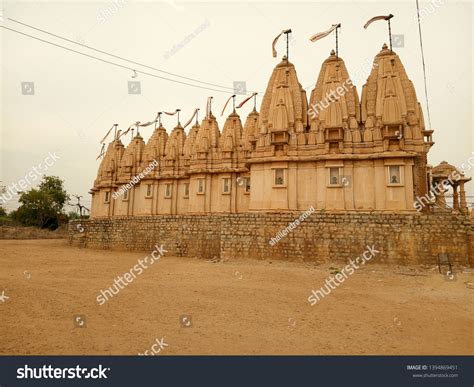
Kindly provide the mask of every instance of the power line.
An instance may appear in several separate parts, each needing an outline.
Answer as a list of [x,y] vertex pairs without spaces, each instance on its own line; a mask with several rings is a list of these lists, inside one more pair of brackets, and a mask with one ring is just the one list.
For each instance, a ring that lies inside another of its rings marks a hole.
[[198,80],[193,78],[183,76],[153,67],[116,55],[95,48],[72,40],[50,32],[19,21],[11,18],[7,18],[7,19],[19,24],[55,37],[69,42],[89,49],[115,58],[147,68],[170,75],[187,80],[204,84],[212,86],[218,87],[234,91],[234,89],[229,87],[223,86],[216,84]]
[[193,84],[160,76],[143,71],[134,69],[120,64],[96,57],[92,55],[81,52],[58,44],[27,34],[5,26],[0,26],[1,28],[23,35],[42,42],[51,45],[94,59],[110,64],[114,66],[129,70],[130,71],[134,71],[141,74],[146,75],[160,79],[197,88],[203,89],[229,94],[233,93],[233,92],[221,90],[216,89]]
[[429,107],[428,96],[427,85],[426,72],[424,54],[422,37],[421,24],[420,15],[419,4],[418,0],[416,0],[417,14],[418,22],[419,36],[421,52],[424,80],[424,87],[426,102],[429,128],[430,130],[432,129],[431,124],[430,112]]

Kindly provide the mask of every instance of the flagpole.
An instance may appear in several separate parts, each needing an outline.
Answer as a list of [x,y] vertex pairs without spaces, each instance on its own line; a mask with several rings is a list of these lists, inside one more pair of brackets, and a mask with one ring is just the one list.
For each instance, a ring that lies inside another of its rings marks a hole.
[[336,56],[338,59],[338,30],[341,26],[341,24],[339,23],[336,28],[336,32],[335,30],[336,34]]
[[293,32],[291,31],[293,30],[289,29],[285,31],[286,37],[286,42],[287,60],[289,60],[289,34]]
[[390,51],[394,51],[392,49],[392,39],[391,28],[391,24],[390,19],[394,16],[390,14],[388,20],[389,39],[390,47]]

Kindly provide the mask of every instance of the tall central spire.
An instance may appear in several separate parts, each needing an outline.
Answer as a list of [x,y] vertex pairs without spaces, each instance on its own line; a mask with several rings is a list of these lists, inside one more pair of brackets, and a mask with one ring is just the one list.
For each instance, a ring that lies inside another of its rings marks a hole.
[[306,93],[299,82],[294,65],[284,56],[282,61],[275,68],[271,76],[265,93],[262,102],[260,116],[260,133],[267,139],[258,143],[261,145],[271,145],[273,136],[271,132],[285,132],[289,135],[283,135],[284,138],[289,139],[295,133],[304,133],[308,123],[307,110],[307,102]]

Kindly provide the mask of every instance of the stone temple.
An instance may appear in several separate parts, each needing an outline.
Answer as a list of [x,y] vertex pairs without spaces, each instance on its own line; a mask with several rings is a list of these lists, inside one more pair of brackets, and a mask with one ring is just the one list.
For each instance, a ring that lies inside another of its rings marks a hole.
[[[138,133],[125,148],[119,137],[110,143],[102,160],[92,190],[91,218],[151,215],[180,215],[302,211],[312,207],[317,210],[366,212],[371,211],[414,212],[417,198],[427,196],[431,184],[443,174],[444,168],[437,168],[435,179],[427,162],[427,155],[433,143],[432,132],[425,127],[423,113],[414,88],[398,55],[385,45],[376,56],[360,97],[348,74],[344,61],[333,52],[323,63],[309,100],[297,76],[295,67],[285,56],[272,72],[259,111],[255,109],[246,117],[244,125],[235,110],[228,116],[221,132],[215,116],[210,112],[200,125],[196,123],[187,134],[180,124],[169,133],[161,124],[146,142]],[[117,197],[115,193],[146,169],[155,159],[158,165],[126,192]],[[467,210],[463,183],[469,179],[464,179],[454,186],[461,188],[460,199],[456,191],[456,210]],[[447,205],[442,198],[433,202]]]

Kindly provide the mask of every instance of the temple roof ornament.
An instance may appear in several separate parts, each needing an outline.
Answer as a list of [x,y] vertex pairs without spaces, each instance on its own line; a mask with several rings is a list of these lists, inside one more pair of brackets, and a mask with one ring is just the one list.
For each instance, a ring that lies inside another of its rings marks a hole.
[[259,113],[254,108],[249,114],[246,119],[243,129],[242,138],[242,145],[244,150],[251,151],[254,147],[259,135],[258,124],[259,126]]
[[219,140],[219,147],[221,150],[226,152],[239,150],[242,145],[242,135],[243,129],[240,117],[234,110],[227,118],[224,125],[222,133]]
[[107,149],[103,158],[99,166],[96,180],[94,184],[99,184],[106,181],[110,181],[114,176],[117,171],[117,169],[125,149],[121,141],[119,139],[108,143]]
[[[145,168],[154,160],[160,161],[159,160],[164,157],[165,153],[166,146],[168,139],[168,135],[165,128],[160,123],[159,127],[155,129],[152,135],[149,139],[144,149],[143,155],[143,159],[142,168]],[[154,169],[154,173],[157,173],[158,169]]]
[[193,154],[195,144],[198,132],[201,126],[197,123],[191,127],[185,141],[184,145],[184,149],[183,151],[185,160],[186,159],[191,159]]
[[145,147],[145,143],[140,135],[136,135],[125,149],[122,156],[119,164],[118,177],[120,179],[128,179],[137,173],[141,166],[143,158],[143,154]]
[[205,118],[202,122],[200,127],[198,130],[194,146],[194,153],[205,153],[209,152],[212,148],[217,148],[220,136],[220,131],[215,116],[209,111],[209,117]]
[[374,139],[381,139],[381,128],[388,126],[398,126],[405,129],[404,138],[409,139],[422,140],[422,132],[424,129],[424,122],[422,114],[413,84],[407,75],[404,67],[400,59],[396,53],[388,49],[387,45],[384,44],[381,51],[377,54],[374,60],[371,72],[362,90],[361,106],[362,120],[366,127],[371,131],[375,130],[374,135]]
[[173,130],[170,135],[166,144],[165,151],[165,160],[173,160],[177,161],[183,157],[184,153],[184,146],[186,138],[186,134],[182,126],[178,122],[178,124]]
[[360,120],[359,100],[357,91],[350,78],[344,62],[340,57],[336,56],[334,49],[328,58],[323,62],[315,87],[311,92],[309,114],[311,122],[311,130],[315,131],[319,130],[320,126],[328,127],[358,129],[358,123]]
[[266,133],[275,130],[284,130],[290,132],[303,132],[308,124],[308,119],[307,114],[308,108],[306,94],[298,79],[294,65],[288,61],[285,55],[282,60],[275,68],[271,76],[265,93],[262,101],[260,114],[261,120],[261,124],[264,128],[263,132]]

